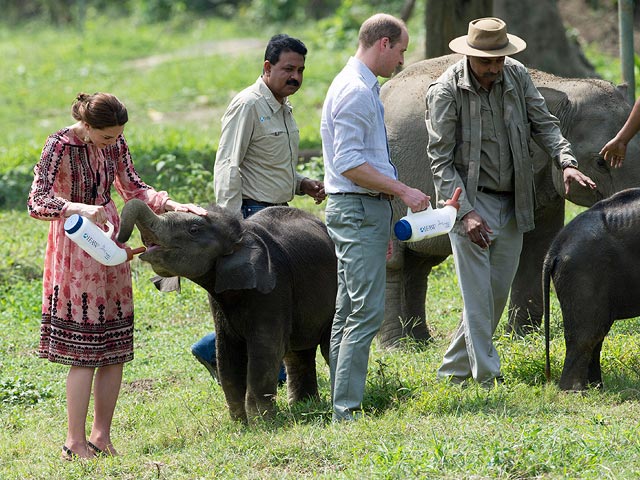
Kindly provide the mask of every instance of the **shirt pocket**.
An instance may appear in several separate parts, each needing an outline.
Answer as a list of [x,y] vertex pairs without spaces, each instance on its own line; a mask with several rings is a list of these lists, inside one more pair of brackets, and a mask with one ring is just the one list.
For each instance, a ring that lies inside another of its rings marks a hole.
[[533,139],[531,135],[531,123],[525,123],[523,124],[517,124],[517,128],[518,134],[520,140],[521,156],[523,158],[531,158],[533,155],[533,144],[532,146]]
[[[267,119],[261,120],[256,129],[254,136],[254,140],[267,140],[280,141],[287,133],[282,124],[271,117],[272,118]],[[265,117],[260,117],[262,119]]]
[[496,135],[494,125],[493,114],[492,110],[484,105],[481,105],[481,139],[484,141],[496,141]]

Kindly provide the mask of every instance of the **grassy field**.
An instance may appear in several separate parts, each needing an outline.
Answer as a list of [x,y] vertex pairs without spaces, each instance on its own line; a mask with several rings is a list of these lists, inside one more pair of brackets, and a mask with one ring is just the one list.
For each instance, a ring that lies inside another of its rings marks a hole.
[[[428,347],[409,343],[394,351],[381,350],[374,341],[364,405],[366,418],[352,425],[332,425],[327,366],[317,357],[322,401],[289,407],[284,389],[279,392],[276,420],[246,427],[230,421],[222,392],[190,354],[190,345],[213,327],[203,289],[184,281],[182,294],[159,294],[148,280],[153,274],[146,263],[132,262],[136,305],[136,358],[125,366],[124,382],[113,427],[113,440],[123,456],[96,461],[67,463],[58,459],[66,428],[64,381],[68,368],[35,358],[39,335],[42,262],[48,224],[28,218],[23,197],[0,212],[0,479],[79,479],[320,478],[324,479],[489,478],[514,479],[537,478],[636,478],[640,477],[640,341],[638,320],[618,321],[604,343],[602,363],[606,390],[567,395],[543,380],[544,344],[538,333],[523,339],[509,338],[500,326],[495,340],[502,359],[505,384],[489,391],[472,386],[463,389],[436,383],[435,373],[460,314],[461,306],[451,259],[436,268],[430,278],[427,319],[435,340]],[[47,134],[71,121],[67,110],[77,90],[110,90],[127,102],[132,115],[126,132],[137,162],[151,184],[177,188],[184,182],[191,182],[178,194],[206,201],[209,192],[197,188],[210,182],[207,169],[197,163],[210,157],[218,136],[219,117],[233,93],[257,79],[264,41],[272,32],[256,31],[255,26],[202,20],[189,25],[134,26],[122,21],[89,20],[84,33],[36,26],[0,30],[0,54],[4,61],[0,107],[0,182],[14,179],[5,173],[24,169],[26,179]],[[318,109],[329,81],[352,51],[321,50],[322,31],[298,25],[286,30],[305,39],[310,47],[305,83],[294,102],[305,143],[317,147]],[[552,306],[552,375],[559,378],[564,352],[560,314],[556,302]],[[0,184],[3,192],[20,192],[24,185]],[[321,210],[299,199],[295,205],[321,214]],[[181,165],[182,170],[159,166],[162,159]],[[105,30],[109,30],[109,45],[103,42]]]
[[[72,465],[58,459],[66,427],[64,385],[67,368],[35,358],[39,332],[40,270],[47,225],[26,219],[22,211],[0,211],[1,267],[0,324],[3,333],[0,345],[0,479],[50,479],[111,478],[115,479],[288,478],[636,478],[640,473],[639,383],[640,353],[637,320],[618,322],[605,342],[603,357],[606,391],[581,394],[560,393],[554,385],[546,385],[543,376],[543,339],[537,334],[518,341],[499,333],[496,342],[502,358],[506,383],[490,392],[473,386],[463,389],[436,383],[435,372],[461,310],[451,262],[445,262],[432,273],[428,306],[430,327],[436,340],[427,347],[409,344],[396,351],[380,350],[374,341],[365,401],[366,419],[353,425],[331,425],[327,367],[318,359],[321,402],[288,407],[284,390],[279,391],[277,418],[272,422],[244,428],[229,419],[222,392],[190,354],[189,345],[212,328],[204,291],[187,281],[181,294],[159,294],[148,280],[153,272],[142,262],[134,261],[134,293],[136,300],[136,359],[125,367],[124,383],[112,432],[122,457]],[[564,351],[558,310],[553,305],[553,377],[558,378]]]

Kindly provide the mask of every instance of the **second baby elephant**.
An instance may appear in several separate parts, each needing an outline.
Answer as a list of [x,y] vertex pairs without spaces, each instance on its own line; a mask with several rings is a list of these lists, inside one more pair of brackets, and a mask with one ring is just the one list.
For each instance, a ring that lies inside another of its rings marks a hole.
[[157,216],[141,201],[131,200],[124,206],[118,240],[124,242],[129,238],[135,223],[147,250],[139,258],[150,263],[154,271],[162,277],[182,276],[195,282],[208,292],[217,335],[217,361],[219,377],[232,418],[244,422],[256,417],[273,415],[280,366],[283,359],[287,370],[288,397],[290,402],[311,398],[319,398],[315,362],[318,345],[327,363],[330,332],[334,312],[337,287],[337,267],[333,244],[323,223],[312,215],[295,208],[281,207],[268,208],[242,221],[214,204],[205,217],[183,212],[170,212]]
[[630,318],[640,315],[640,298],[637,291],[640,286],[640,210],[640,187],[625,190],[597,203],[567,224],[554,239],[544,260],[543,278],[547,373],[549,379],[549,287],[552,278],[563,317],[566,356],[559,384],[562,390],[582,390],[589,386],[602,386],[600,355],[603,341],[615,320]]

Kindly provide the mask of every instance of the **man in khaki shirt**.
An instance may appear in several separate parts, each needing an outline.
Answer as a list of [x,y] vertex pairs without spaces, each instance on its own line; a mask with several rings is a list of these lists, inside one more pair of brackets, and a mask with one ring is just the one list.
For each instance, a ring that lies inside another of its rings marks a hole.
[[262,75],[255,83],[238,94],[229,105],[222,120],[222,130],[214,168],[214,186],[217,204],[240,213],[241,208],[245,217],[264,207],[287,204],[295,195],[308,194],[320,203],[325,197],[322,182],[308,179],[295,171],[298,158],[299,130],[294,119],[288,97],[296,92],[302,84],[307,49],[301,41],[285,35],[276,35],[270,41],[266,49]]
[[534,172],[529,147],[533,139],[562,170],[565,193],[575,183],[587,188],[595,188],[595,183],[577,169],[578,164],[569,143],[562,135],[558,120],[550,112],[525,67],[511,56],[527,48],[525,41],[508,33],[505,22],[497,18],[482,18],[470,22],[468,34],[452,40],[449,45],[452,51],[466,56],[449,68],[427,89],[426,125],[429,137],[428,156],[438,197],[450,198],[457,187],[462,189],[457,221],[449,235],[463,304],[462,320],[452,339],[437,373],[438,378],[461,384],[472,380],[488,388],[502,382],[500,359],[492,338],[507,302],[511,284],[518,268],[524,233],[534,228],[535,206]]
[[[266,47],[262,74],[255,83],[235,96],[229,105],[222,119],[222,129],[214,169],[214,188],[217,204],[245,218],[266,207],[285,205],[296,195],[308,194],[319,204],[325,197],[324,186],[322,182],[303,177],[296,171],[299,141],[299,130],[294,119],[288,97],[298,91],[302,83],[307,50],[302,41],[283,34],[273,36]],[[205,336],[192,346],[192,353],[208,370],[217,381],[217,371],[215,351],[215,332]],[[282,368],[279,380],[284,381],[286,377]]]

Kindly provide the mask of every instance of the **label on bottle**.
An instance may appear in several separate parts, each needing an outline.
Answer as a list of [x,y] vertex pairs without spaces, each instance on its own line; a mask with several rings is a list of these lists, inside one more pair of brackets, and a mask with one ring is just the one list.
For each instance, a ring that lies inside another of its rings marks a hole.
[[73,214],[65,222],[64,226],[66,235],[78,245],[82,249],[96,260],[105,265],[111,266],[123,263],[127,258],[126,251],[117,246],[108,236],[113,229],[112,227],[106,232],[102,230],[87,219],[77,214]]

